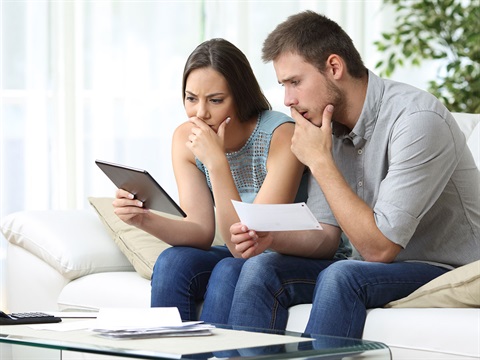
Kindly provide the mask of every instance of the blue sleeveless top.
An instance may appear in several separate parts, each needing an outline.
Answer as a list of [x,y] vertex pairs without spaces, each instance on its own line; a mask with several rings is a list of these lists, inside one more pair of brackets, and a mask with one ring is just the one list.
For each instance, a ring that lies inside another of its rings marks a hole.
[[[240,150],[226,154],[235,185],[243,202],[252,204],[264,181],[267,174],[267,167],[266,165],[272,136],[275,129],[282,124],[287,122],[294,123],[294,120],[283,113],[275,111],[267,110],[260,113],[256,126],[254,130],[246,143]],[[205,174],[208,185],[211,191],[212,189],[208,171],[202,163],[196,159],[197,167]],[[300,201],[305,201],[305,199],[300,199]]]

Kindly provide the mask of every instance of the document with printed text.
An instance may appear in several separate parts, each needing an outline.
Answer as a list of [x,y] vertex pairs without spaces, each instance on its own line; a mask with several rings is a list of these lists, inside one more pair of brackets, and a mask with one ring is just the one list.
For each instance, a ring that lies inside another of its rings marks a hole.
[[250,204],[232,200],[233,205],[242,223],[246,225],[249,229],[257,231],[284,231],[307,230],[322,230],[321,226],[305,203],[283,204]]

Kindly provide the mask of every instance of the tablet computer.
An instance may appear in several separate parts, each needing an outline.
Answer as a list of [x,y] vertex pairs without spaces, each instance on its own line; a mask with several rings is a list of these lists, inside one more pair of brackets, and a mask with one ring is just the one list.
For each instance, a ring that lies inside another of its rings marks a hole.
[[99,160],[94,161],[99,167],[110,179],[117,187],[125,190],[133,194],[135,198],[143,202],[145,208],[156,210],[170,214],[179,216],[186,217],[186,214],[180,207],[156,181],[146,170],[134,168],[127,166]]

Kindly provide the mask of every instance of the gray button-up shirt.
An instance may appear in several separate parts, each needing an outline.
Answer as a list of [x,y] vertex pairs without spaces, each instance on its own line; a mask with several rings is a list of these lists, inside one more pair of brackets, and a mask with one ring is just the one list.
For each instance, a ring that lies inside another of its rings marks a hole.
[[[373,210],[377,226],[386,237],[404,248],[397,257],[395,261],[416,260],[454,266],[459,266],[480,259],[480,175],[462,132],[451,114],[434,96],[409,85],[382,79],[369,71],[367,96],[360,118],[352,131],[338,123],[333,123],[333,155],[337,165],[351,187]],[[311,176],[308,204],[320,222],[338,225],[317,182]]]

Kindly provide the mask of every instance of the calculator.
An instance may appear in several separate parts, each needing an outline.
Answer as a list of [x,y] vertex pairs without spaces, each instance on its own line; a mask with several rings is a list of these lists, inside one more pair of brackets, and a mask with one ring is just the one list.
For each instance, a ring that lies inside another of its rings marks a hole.
[[0,310],[0,325],[6,325],[27,324],[50,323],[55,323],[63,321],[61,318],[41,312],[27,312],[15,313],[7,314]]

